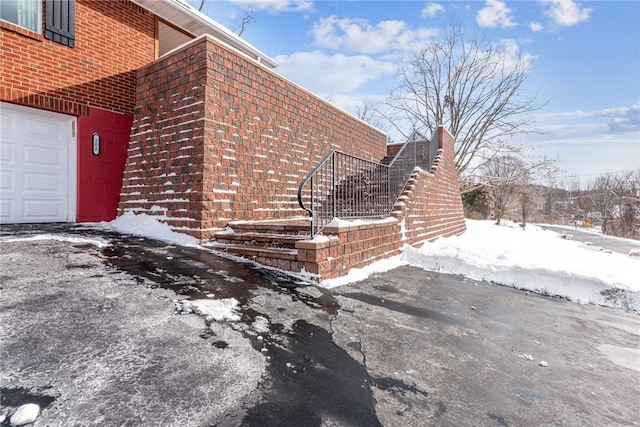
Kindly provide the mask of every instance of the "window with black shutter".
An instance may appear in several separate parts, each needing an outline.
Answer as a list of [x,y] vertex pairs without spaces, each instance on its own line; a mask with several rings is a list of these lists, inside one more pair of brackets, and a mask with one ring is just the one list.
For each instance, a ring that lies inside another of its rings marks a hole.
[[45,5],[45,13],[46,17],[45,30],[45,38],[72,48],[75,46],[75,0],[46,0]]

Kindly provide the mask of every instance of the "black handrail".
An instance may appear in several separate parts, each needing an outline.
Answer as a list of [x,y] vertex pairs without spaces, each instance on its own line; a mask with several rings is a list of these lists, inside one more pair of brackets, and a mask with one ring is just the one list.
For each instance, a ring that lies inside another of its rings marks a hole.
[[[417,165],[427,170],[433,161],[435,152],[426,138],[419,133],[415,132],[401,148],[388,165],[364,159],[335,150],[328,153],[302,181],[298,189],[298,202],[302,209],[308,213],[311,219],[311,236],[315,235],[334,218],[381,218],[389,215]],[[309,183],[308,208],[303,197],[304,188]],[[437,134],[431,142],[436,142]]]
[[[376,199],[381,193],[373,195],[369,190],[372,174],[375,181],[380,182],[383,174],[386,182],[388,166],[335,150],[331,150],[302,181],[298,189],[298,202],[302,209],[308,213],[311,219],[311,236],[315,235],[336,216],[346,218],[379,217],[384,216],[379,207],[380,201]],[[310,187],[309,200],[310,207],[306,206],[303,194],[304,188],[308,183]],[[384,198],[388,196],[385,190]]]
[[313,211],[305,207],[302,197],[302,189],[306,184],[309,181],[313,179],[313,177],[320,168],[335,154],[335,150],[331,150],[314,168],[303,180],[299,186],[298,193],[298,202],[302,209],[308,212],[309,216],[313,218]]

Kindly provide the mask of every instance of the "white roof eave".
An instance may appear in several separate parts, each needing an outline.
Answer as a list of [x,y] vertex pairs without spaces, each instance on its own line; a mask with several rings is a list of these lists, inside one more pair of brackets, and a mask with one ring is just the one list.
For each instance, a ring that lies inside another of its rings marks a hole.
[[208,34],[243,53],[270,68],[275,68],[279,65],[275,61],[257,49],[240,37],[211,18],[207,16],[182,0],[131,0],[131,1],[172,24],[196,36]]

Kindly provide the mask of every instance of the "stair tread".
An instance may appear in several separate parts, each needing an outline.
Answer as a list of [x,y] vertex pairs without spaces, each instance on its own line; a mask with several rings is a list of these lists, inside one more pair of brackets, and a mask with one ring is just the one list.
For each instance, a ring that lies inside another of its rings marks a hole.
[[235,223],[229,223],[230,227],[235,230],[247,230],[255,232],[269,231],[273,232],[286,231],[295,231],[297,232],[302,231],[307,232],[310,227],[310,221],[298,221],[296,222],[257,222]]
[[248,256],[259,256],[277,258],[283,259],[296,260],[298,252],[296,249],[284,248],[262,247],[257,247],[240,245],[226,244],[215,244],[210,246],[212,249],[225,251]]
[[285,234],[269,233],[242,231],[243,232],[225,233],[217,233],[213,236],[217,239],[226,240],[275,240],[296,241],[309,239],[309,236],[299,235],[289,235]]

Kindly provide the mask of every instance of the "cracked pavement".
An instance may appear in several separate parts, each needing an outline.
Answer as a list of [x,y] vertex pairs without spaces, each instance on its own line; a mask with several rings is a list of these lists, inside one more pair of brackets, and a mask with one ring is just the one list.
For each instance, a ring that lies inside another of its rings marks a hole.
[[[37,402],[43,407],[35,426],[101,425],[259,426],[270,425],[325,426],[376,426],[634,425],[640,418],[636,400],[640,382],[640,315],[594,306],[586,306],[461,277],[430,272],[407,266],[331,291],[291,281],[287,277],[237,263],[208,251],[69,225],[2,226],[0,249],[2,311],[0,317],[0,415],[11,414],[20,403]],[[239,322],[208,322],[196,314],[176,315],[174,300],[210,296],[239,300]],[[105,249],[86,243],[49,240],[9,242],[5,239],[44,232],[64,236],[96,236],[112,242]]]

